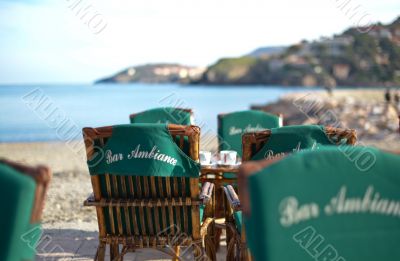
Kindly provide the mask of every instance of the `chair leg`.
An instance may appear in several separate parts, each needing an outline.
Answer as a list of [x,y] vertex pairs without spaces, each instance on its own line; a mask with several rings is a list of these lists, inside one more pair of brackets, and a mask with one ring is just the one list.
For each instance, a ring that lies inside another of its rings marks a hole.
[[234,237],[234,233],[231,228],[232,227],[227,224],[234,224],[233,215],[233,211],[226,197],[225,195],[223,198],[224,213],[225,217],[226,231],[226,241],[227,245],[228,245]]
[[[120,255],[119,260],[122,261],[123,261],[124,257],[127,252],[131,250],[132,251],[132,249],[130,249],[130,247],[126,245],[122,245],[122,250],[120,251]],[[134,250],[133,251],[134,253]]]
[[242,226],[240,237],[240,256],[241,260],[246,261],[250,261],[252,260],[251,255],[246,243],[247,239],[245,226]]
[[179,258],[178,258],[180,255],[180,247],[178,244],[177,246],[173,246],[173,254],[177,255],[171,259],[173,260],[171,261],[179,261]]
[[105,259],[105,255],[106,247],[105,243],[100,242],[97,250],[96,255],[94,260],[99,261],[104,261]]
[[226,260],[229,261],[233,260],[238,261],[249,261],[252,259],[249,259],[250,255],[248,255],[248,250],[246,245],[241,239],[240,234],[233,232],[231,234],[232,236],[230,240],[227,245],[227,253]]
[[223,232],[221,228],[216,228],[215,231],[215,240],[213,241],[215,246],[214,246],[217,252],[219,250],[221,241],[222,232]]
[[240,260],[243,261],[250,261],[252,260],[251,255],[249,251],[249,250],[245,244],[241,243],[240,248],[239,246],[240,250],[239,249],[240,253]]
[[118,260],[121,261],[123,261],[124,257],[125,253],[126,255],[126,250],[124,253],[124,250],[120,250],[122,251],[118,254],[120,255]]
[[205,239],[205,252],[209,260],[215,261],[216,259],[216,254],[215,243],[211,238],[210,236],[206,236]]
[[230,242],[229,240],[227,244],[227,249],[226,260],[229,261],[234,260],[238,260],[234,257],[236,256],[235,250],[236,246],[234,238],[231,238]]
[[215,240],[217,240],[215,237],[215,235],[217,231],[215,227],[215,222],[213,222],[208,226],[207,233],[207,234],[204,239],[205,247],[205,252],[208,258],[212,260],[216,260],[216,255],[217,249]]
[[193,248],[194,260],[203,260],[202,257],[204,254],[205,253],[201,250],[203,249],[202,247],[202,243],[195,243],[194,245],[193,243]]
[[110,257],[111,261],[120,261],[119,250],[119,244],[115,243],[111,243],[113,244],[110,244]]
[[[217,180],[213,182],[215,183],[215,185],[214,200],[213,198],[214,216],[217,218],[222,218],[225,216],[225,212],[224,205],[219,203],[224,201],[224,192],[222,187],[223,187],[222,183]],[[217,252],[220,246],[220,241],[222,233],[222,229],[220,228],[215,228],[214,235],[214,239],[215,249]]]

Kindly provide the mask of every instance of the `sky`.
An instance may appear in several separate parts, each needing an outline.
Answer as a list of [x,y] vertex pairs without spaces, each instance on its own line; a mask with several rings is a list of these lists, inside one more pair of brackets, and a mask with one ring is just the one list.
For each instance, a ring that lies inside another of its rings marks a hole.
[[254,0],[146,0],[139,1],[125,0],[0,0],[0,84],[59,83],[90,83],[99,78],[111,75],[130,66],[149,63],[167,62],[198,66],[206,66],[215,62],[220,58],[240,56],[262,46],[290,45],[304,39],[311,40],[341,32],[350,26],[365,25],[378,21],[388,23],[400,15],[400,1],[396,0],[280,0],[276,1]]

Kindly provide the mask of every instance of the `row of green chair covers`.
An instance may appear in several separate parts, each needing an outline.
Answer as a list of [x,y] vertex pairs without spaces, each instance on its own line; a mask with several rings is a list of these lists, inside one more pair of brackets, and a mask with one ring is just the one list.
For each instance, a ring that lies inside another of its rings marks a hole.
[[[247,110],[221,115],[219,117],[218,127],[219,145],[220,152],[222,150],[232,150],[237,151],[239,156],[241,156],[242,150],[242,135],[247,132],[251,132],[274,128],[280,127],[281,121],[280,117],[262,111],[252,110]],[[193,124],[191,121],[191,113],[182,109],[170,107],[163,107],[161,108],[156,108],[141,112],[130,118],[131,123],[165,123],[183,125],[188,125]]]
[[16,170],[5,164],[0,163],[0,203],[2,210],[0,217],[1,236],[0,237],[0,261],[33,260],[35,256],[35,247],[40,238],[41,234],[40,224],[30,224],[35,195],[36,183],[32,178]]
[[249,177],[247,189],[250,195],[251,215],[244,218],[248,243],[255,260],[283,261],[288,260],[324,260],[328,261],[359,260],[400,260],[400,249],[398,245],[400,238],[400,157],[368,147],[351,147],[344,145],[322,147],[317,150],[308,150],[293,154]]

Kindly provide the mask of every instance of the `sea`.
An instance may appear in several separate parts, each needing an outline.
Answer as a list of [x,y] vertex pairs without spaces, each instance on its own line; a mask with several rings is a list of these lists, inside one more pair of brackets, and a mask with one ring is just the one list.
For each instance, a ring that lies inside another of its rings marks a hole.
[[75,131],[80,132],[82,127],[96,127],[129,123],[129,114],[157,107],[164,107],[168,106],[194,109],[195,124],[199,125],[209,133],[217,133],[217,114],[249,109],[251,105],[267,104],[275,101],[281,96],[290,92],[303,92],[317,90],[298,87],[260,86],[207,86],[197,85],[193,86],[173,84],[106,84],[102,85],[84,84],[70,84],[44,85],[36,84],[34,85],[0,85],[0,142],[25,142],[48,141],[61,141],[67,139],[79,139],[80,135],[63,136],[60,132],[61,126],[70,127]]

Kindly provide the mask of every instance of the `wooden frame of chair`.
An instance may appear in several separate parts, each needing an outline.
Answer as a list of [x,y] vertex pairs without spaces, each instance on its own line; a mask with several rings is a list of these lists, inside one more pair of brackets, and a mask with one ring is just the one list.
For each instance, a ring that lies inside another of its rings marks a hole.
[[[235,221],[233,213],[240,210],[240,207],[235,206],[225,207],[225,217],[227,230],[227,260],[233,260],[236,256],[234,251],[238,252],[240,253],[236,253],[240,260],[251,260],[251,255],[246,246],[246,235],[245,228],[242,224],[241,233],[236,230]],[[246,133],[242,137],[242,146],[243,150],[242,157],[243,162],[248,161],[265,145],[271,135],[271,130],[267,130],[263,131]],[[331,139],[336,141],[337,145],[342,144],[342,140],[345,140],[347,145],[355,145],[357,138],[355,129],[344,129],[327,126],[325,129],[327,136]],[[230,205],[225,196],[225,206],[229,206]]]
[[[223,168],[221,168],[222,171],[218,173],[216,171],[204,169],[202,175],[202,179],[204,180],[208,180],[214,182],[216,188],[215,191],[215,196],[216,202],[225,202],[224,199],[224,193],[222,189],[222,185],[228,183],[226,184],[231,184],[237,182],[237,178],[225,178],[223,177],[224,171],[223,173]],[[225,208],[226,210],[225,204],[220,204],[218,207],[216,203],[213,204],[216,205],[216,217],[219,218],[226,218],[225,212]],[[231,113],[221,113],[217,115],[218,126],[218,130],[220,128],[221,124],[222,118]],[[270,113],[275,116],[279,117],[281,122],[283,122],[283,114],[281,113]],[[215,179],[213,180],[207,177],[208,176],[206,175],[210,173],[215,175]],[[216,242],[216,247],[218,247],[220,242]],[[269,113],[268,112],[261,110],[257,110],[262,112]],[[219,144],[218,146],[218,151],[219,149]],[[233,113],[235,112],[230,112]]]
[[[221,125],[222,118],[227,115],[231,113],[222,113],[217,115],[217,126],[218,124],[217,128],[219,129]],[[270,113],[280,118],[283,123],[283,114],[281,113]],[[266,113],[268,113],[268,112],[260,110],[258,110]],[[218,151],[220,148],[218,144],[218,146]],[[233,111],[232,113],[234,113]]]
[[[243,159],[241,160],[246,161],[250,160],[252,156],[262,148],[268,140],[271,135],[271,130],[266,130],[264,131],[247,133],[242,136]],[[346,145],[355,145],[357,138],[356,131],[352,129],[347,129],[337,128],[328,126],[324,128],[328,137],[332,140],[336,140],[337,144],[341,144],[342,140],[346,139]]]
[[[193,117],[193,110],[188,108],[183,108],[177,107],[174,109],[186,112],[189,112],[191,117]],[[144,111],[141,112],[133,113],[129,115],[129,119],[133,118]]]
[[[207,177],[208,174],[212,174],[216,176],[215,177],[216,182],[223,183],[231,183],[237,181],[237,179],[235,178],[224,178],[223,175],[224,172],[235,172],[231,170],[224,170],[223,166],[222,168],[221,166],[221,172],[218,172],[213,169],[206,169],[202,170],[202,179],[205,180],[210,180],[211,182],[211,179]],[[220,128],[221,120],[225,115],[230,114],[228,113],[222,113],[217,115],[218,121],[218,128]],[[272,114],[278,116],[283,122],[283,114],[279,113],[280,114],[274,114],[276,113]]]
[[[194,246],[194,253],[197,258],[205,253],[211,260],[215,260],[215,251],[213,245],[214,222],[213,215],[213,206],[210,204],[206,206],[202,225],[199,216],[199,207],[202,202],[199,198],[200,193],[199,186],[199,178],[160,177],[121,176],[109,174],[105,174],[107,195],[102,195],[100,175],[90,175],[94,194],[84,202],[84,206],[95,206],[96,208],[99,230],[99,244],[95,260],[104,260],[106,244],[110,245],[110,260],[122,260],[125,254],[138,248],[155,248],[168,254],[175,260],[179,259],[180,246]],[[179,138],[179,147],[184,148],[184,137],[188,137],[189,145],[189,157],[198,162],[200,129],[195,126],[184,126],[169,124],[168,128],[171,135],[176,142]],[[112,126],[97,128],[84,128],[83,133],[88,159],[91,159],[95,151],[94,145],[97,140],[103,147],[105,142],[112,134]],[[183,219],[184,227],[184,233],[180,233],[173,222],[175,212],[177,223]],[[111,227],[112,233],[107,233],[105,214],[107,212],[112,223]],[[121,215],[131,222],[126,222],[126,234],[124,234]],[[153,220],[145,217],[152,216],[151,211],[157,208],[161,211],[154,211],[154,225],[156,232],[153,228]],[[178,196],[178,180],[182,185],[182,195]],[[190,195],[186,195],[185,189],[188,184],[190,188]],[[162,178],[167,184],[163,190]],[[166,246],[172,246],[169,252],[165,250]],[[156,190],[164,196],[158,198]],[[122,252],[119,251],[119,244],[122,244]],[[150,233],[138,232],[141,229]],[[139,214],[139,221],[136,215],[133,211]],[[118,191],[118,184],[123,188]],[[202,245],[203,239],[205,243],[204,249]],[[170,224],[166,223],[168,219]]]
[[52,176],[52,172],[48,167],[41,165],[34,167],[29,166],[14,162],[4,159],[0,159],[0,163],[5,164],[18,171],[24,174],[33,178],[36,184],[35,194],[34,199],[34,203],[32,209],[32,213],[30,222],[31,224],[40,223],[44,207],[46,196],[48,189]]

